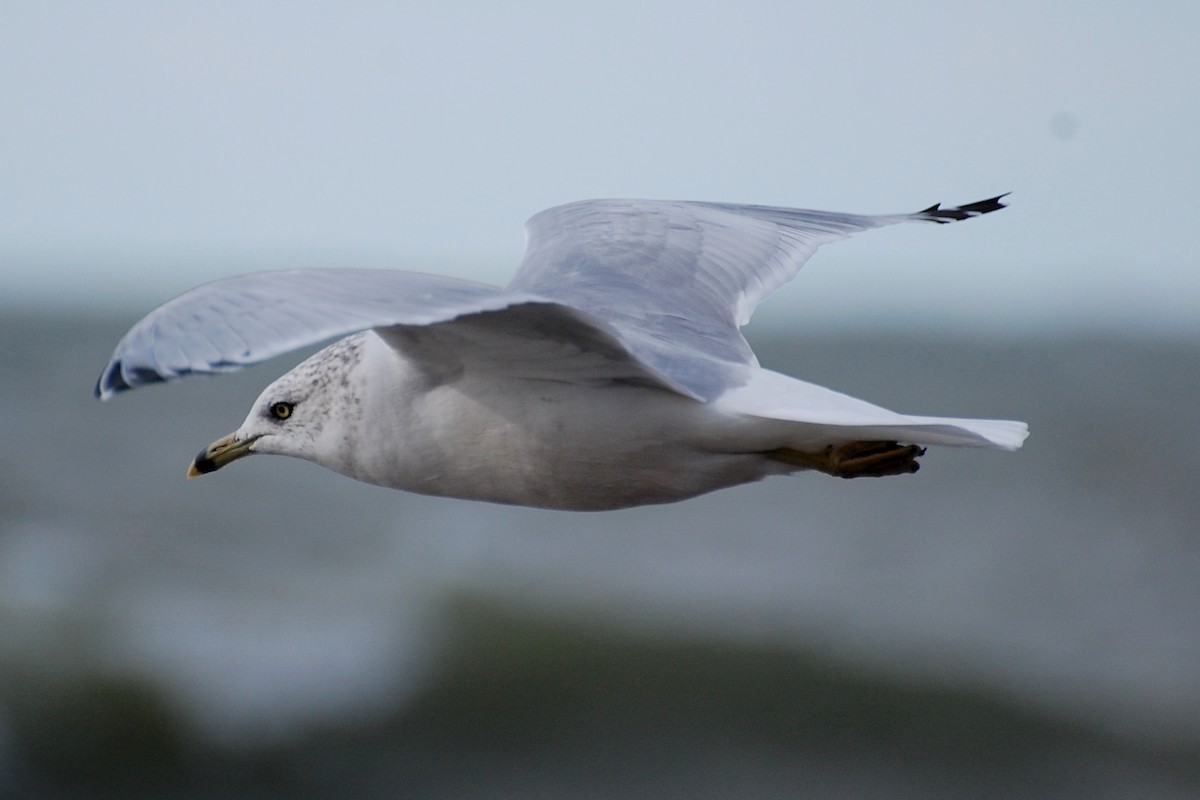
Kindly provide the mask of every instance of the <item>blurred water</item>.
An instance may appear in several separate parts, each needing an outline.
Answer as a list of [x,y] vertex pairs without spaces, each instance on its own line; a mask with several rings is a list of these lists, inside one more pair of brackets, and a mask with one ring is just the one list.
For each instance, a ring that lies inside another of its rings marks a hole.
[[832,796],[893,796],[898,786],[922,796],[1188,797],[1200,791],[1200,505],[1196,489],[1200,348],[1190,343],[1093,338],[985,341],[897,333],[840,339],[764,330],[754,339],[763,363],[907,412],[1026,419],[1034,434],[1019,454],[932,449],[917,477],[843,482],[816,475],[768,481],[669,506],[594,515],[536,511],[419,497],[360,485],[300,462],[257,457],[198,481],[182,480],[193,452],[238,425],[259,389],[297,358],[222,378],[149,388],[100,405],[90,386],[127,321],[7,312],[0,322],[0,670],[0,776],[15,793],[70,788],[80,797],[119,778],[187,797],[219,792],[211,765],[248,796],[282,786],[315,796],[353,774],[371,786],[366,796],[437,796],[663,796],[787,796],[797,782]]

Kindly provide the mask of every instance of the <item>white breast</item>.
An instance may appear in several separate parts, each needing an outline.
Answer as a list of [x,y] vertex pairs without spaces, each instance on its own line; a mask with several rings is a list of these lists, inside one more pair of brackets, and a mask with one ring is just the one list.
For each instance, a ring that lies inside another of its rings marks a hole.
[[590,386],[469,371],[433,385],[393,350],[374,336],[362,362],[374,377],[363,388],[363,420],[373,420],[370,429],[360,428],[346,450],[352,459],[329,467],[363,481],[421,493],[557,508],[600,509],[680,499],[720,487],[757,479],[771,469],[754,456],[712,452],[703,446],[715,412],[700,403],[665,391],[620,384]]

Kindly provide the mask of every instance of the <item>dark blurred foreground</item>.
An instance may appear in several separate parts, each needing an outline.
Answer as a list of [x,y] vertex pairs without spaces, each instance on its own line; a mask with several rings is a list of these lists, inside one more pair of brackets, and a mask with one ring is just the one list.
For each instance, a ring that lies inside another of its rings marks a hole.
[[818,797],[1189,798],[1200,788],[1200,749],[1138,744],[1065,721],[981,688],[971,692],[906,681],[802,654],[700,641],[667,641],[593,625],[538,622],[475,602],[463,602],[451,617],[454,635],[444,670],[405,708],[362,724],[351,719],[309,731],[285,745],[220,749],[188,739],[166,702],[147,687],[111,677],[56,688],[26,706],[15,706],[10,735],[16,734],[4,797],[437,797],[472,798],[591,797],[635,798]]

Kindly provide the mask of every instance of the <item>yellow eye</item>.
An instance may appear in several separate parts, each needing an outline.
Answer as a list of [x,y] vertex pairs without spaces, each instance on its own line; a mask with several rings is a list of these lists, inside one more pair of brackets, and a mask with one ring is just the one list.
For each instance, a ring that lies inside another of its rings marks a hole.
[[270,406],[270,414],[276,419],[281,420],[285,420],[289,418],[293,412],[294,404],[287,402],[276,402]]

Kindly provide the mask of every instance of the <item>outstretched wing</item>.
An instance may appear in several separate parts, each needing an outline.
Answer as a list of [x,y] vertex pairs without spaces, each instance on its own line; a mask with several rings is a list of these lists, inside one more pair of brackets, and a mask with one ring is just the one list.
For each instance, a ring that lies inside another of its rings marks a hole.
[[570,382],[622,381],[653,385],[687,394],[687,388],[656,372],[632,357],[615,330],[585,312],[538,297],[478,283],[402,271],[337,269],[256,273],[217,281],[194,289],[152,311],[121,339],[97,384],[96,395],[105,400],[124,390],[191,375],[229,372],[299,348],[366,329],[376,329],[387,342],[430,371],[450,373],[467,362],[474,368]]
[[758,364],[750,348],[739,331],[765,296],[793,277],[818,247],[862,231],[906,221],[948,222],[970,218],[1003,208],[1000,196],[958,207],[942,208],[937,204],[913,214],[871,216],[775,207],[676,201],[628,200],[587,200],[542,211],[527,223],[527,247],[523,263],[507,288],[538,295],[593,314],[611,324],[632,354],[655,371],[684,386],[693,397],[710,400],[737,383],[739,368]]
[[[756,359],[738,330],[764,296],[790,278],[818,246],[863,230],[903,221],[951,222],[1002,208],[997,198],[957,208],[934,207],[910,215],[866,216],[767,207],[679,202],[617,200],[580,202],[542,212],[530,221],[527,253],[508,289],[462,280],[390,270],[303,270],[252,274],[213,282],[181,295],[150,313],[122,338],[95,388],[102,400],[126,389],[194,374],[231,371],[298,348],[365,329],[394,329],[384,338],[420,358],[456,342],[477,352],[517,347],[501,361],[548,375],[559,369],[564,379],[619,379],[649,382],[707,402],[744,382]],[[403,332],[428,326],[441,330],[414,337]],[[539,337],[553,347],[538,346]]]
[[250,274],[206,284],[182,295],[152,311],[123,337],[97,383],[96,395],[104,400],[123,390],[193,374],[232,371],[288,351],[372,327],[402,323],[424,325],[455,318],[460,315],[502,309],[528,299],[490,285],[414,273],[384,270],[302,270]]

